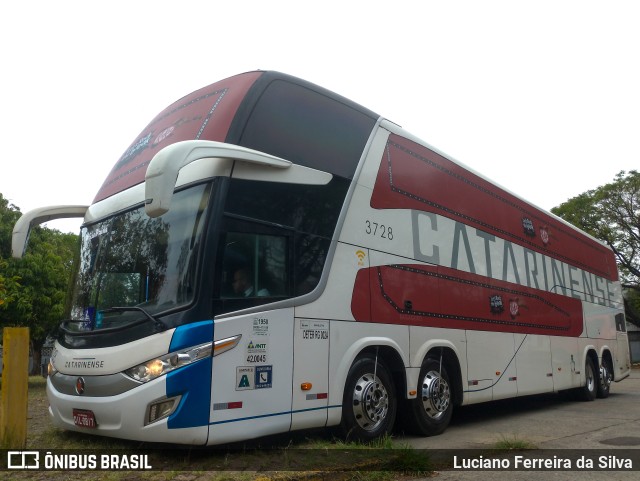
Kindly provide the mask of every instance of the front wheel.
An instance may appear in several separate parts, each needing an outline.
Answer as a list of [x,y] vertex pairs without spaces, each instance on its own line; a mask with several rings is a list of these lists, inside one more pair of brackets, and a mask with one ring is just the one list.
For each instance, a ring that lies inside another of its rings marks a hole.
[[394,386],[389,372],[384,363],[370,356],[363,356],[354,362],[347,377],[343,399],[343,407],[341,427],[347,439],[367,442],[390,432],[394,424],[397,404]]
[[415,399],[408,400],[409,406],[408,418],[405,424],[408,430],[420,435],[431,436],[441,434],[448,426],[452,416],[453,404],[452,392],[449,378],[446,368],[435,359],[427,358],[423,363],[419,376],[418,395]]

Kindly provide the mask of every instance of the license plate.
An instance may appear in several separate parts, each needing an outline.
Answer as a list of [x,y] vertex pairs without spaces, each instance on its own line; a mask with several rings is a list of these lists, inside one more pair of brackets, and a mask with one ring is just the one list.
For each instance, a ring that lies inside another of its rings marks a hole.
[[74,423],[76,426],[88,428],[96,428],[97,425],[94,413],[92,411],[88,410],[73,409],[73,415]]

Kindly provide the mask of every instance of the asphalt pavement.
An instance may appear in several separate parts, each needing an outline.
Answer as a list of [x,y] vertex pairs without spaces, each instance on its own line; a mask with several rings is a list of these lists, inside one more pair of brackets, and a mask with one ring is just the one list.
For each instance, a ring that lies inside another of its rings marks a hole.
[[[509,452],[504,454],[512,469],[518,461],[521,470],[515,471],[502,468],[491,470],[475,467],[469,470],[450,468],[441,470],[428,480],[475,480],[494,479],[527,480],[531,479],[584,480],[597,479],[640,480],[640,369],[633,369],[630,377],[612,385],[609,398],[590,402],[578,401],[564,394],[555,394],[526,397],[462,407],[455,411],[451,424],[442,435],[431,437],[406,436],[402,440],[417,449],[434,450],[446,450],[450,453],[459,453],[457,466],[471,463],[478,466],[497,456],[491,454],[498,444],[527,445],[536,448],[525,452]],[[569,459],[571,470],[555,469],[548,471],[537,469],[536,458],[550,459],[560,466],[567,466],[564,460]],[[527,460],[515,460],[520,455],[533,458],[534,467],[523,467]],[[577,458],[582,458],[587,465],[577,466]],[[629,460],[633,466],[629,470]]]

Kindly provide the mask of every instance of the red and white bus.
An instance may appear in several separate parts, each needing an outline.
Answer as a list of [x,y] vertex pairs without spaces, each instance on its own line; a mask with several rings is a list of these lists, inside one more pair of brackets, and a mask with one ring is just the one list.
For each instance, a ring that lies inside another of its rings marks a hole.
[[366,108],[310,83],[280,73],[256,71],[231,77],[192,93],[168,107],[149,123],[117,162],[90,205],[45,208],[25,214],[14,230],[14,253],[22,253],[30,226],[55,217],[84,216],[69,319],[62,322],[49,369],[47,385],[52,423],[64,429],[144,441],[213,445],[294,430],[341,424],[350,439],[368,440],[389,432],[396,422],[424,436],[444,431],[456,406],[545,392],[575,390],[588,400],[609,395],[610,384],[630,375],[630,359],[618,273],[612,251],[602,243],[484,178]]

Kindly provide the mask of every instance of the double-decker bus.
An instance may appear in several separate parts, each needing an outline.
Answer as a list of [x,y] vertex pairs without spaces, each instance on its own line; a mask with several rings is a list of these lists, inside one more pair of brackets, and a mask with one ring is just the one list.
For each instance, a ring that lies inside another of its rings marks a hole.
[[444,431],[456,406],[538,393],[574,390],[587,400],[608,396],[611,383],[630,375],[630,359],[619,280],[613,253],[607,246],[503,189],[366,108],[315,85],[280,73],[253,71],[222,80],[176,101],[151,121],[118,160],[90,206],[62,206],[38,209],[24,215],[14,228],[14,254],[22,255],[30,226],[58,217],[84,217],[67,319],[61,325],[49,367],[47,386],[52,423],[64,429],[144,441],[213,445],[306,428],[341,425],[348,438],[363,440],[377,438],[401,423],[406,430],[432,436]]

